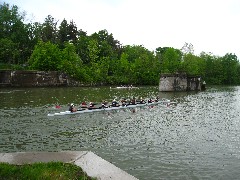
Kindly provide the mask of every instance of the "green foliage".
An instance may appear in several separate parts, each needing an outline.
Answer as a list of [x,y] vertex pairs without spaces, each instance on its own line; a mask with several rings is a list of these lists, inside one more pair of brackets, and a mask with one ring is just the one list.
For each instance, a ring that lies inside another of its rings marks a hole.
[[11,64],[15,64],[15,61],[19,55],[19,54],[16,50],[15,52],[16,46],[16,44],[10,39],[6,38],[2,38],[1,40],[0,38],[0,45],[1,43],[0,50],[0,62],[2,63]]
[[99,46],[97,41],[93,39],[92,38],[89,42],[87,47],[89,55],[90,63],[94,64],[94,63],[98,61],[99,55],[99,51],[100,53],[99,47],[98,49]]
[[178,69],[179,71],[181,61],[181,57],[179,53],[176,49],[172,48],[168,48],[162,53],[162,57],[161,61],[162,65],[161,70],[162,73],[171,73],[178,72]]
[[75,78],[79,78],[80,79],[82,77],[81,70],[83,67],[82,62],[78,55],[76,53],[75,46],[73,44],[69,43],[65,43],[65,47],[61,52],[62,56],[60,57],[62,58],[61,62],[58,67],[59,67],[59,71],[60,70],[67,73],[73,77]]
[[24,17],[18,10],[18,7],[14,5],[14,6],[10,7],[9,4],[4,3],[0,5],[0,45],[1,51],[0,58],[0,62],[5,63],[16,64],[25,63],[26,59],[29,55],[29,50],[28,43],[29,43],[27,26],[23,23]]
[[82,59],[84,65],[85,64],[89,64],[90,62],[90,60],[88,48],[89,41],[90,39],[84,31],[80,30],[79,33],[79,37],[76,43],[75,48],[76,46],[76,51],[80,58]]
[[226,54],[226,55],[222,57],[222,64],[224,77],[223,82],[225,84],[237,84],[238,80],[238,71],[239,63],[237,59],[237,56],[233,54],[229,53],[231,54]]
[[59,27],[59,29],[56,34],[57,34],[57,43],[58,43],[60,48],[64,48],[64,44],[67,42],[72,42],[70,43],[76,44],[78,38],[78,34],[79,34],[77,30],[77,28],[73,21],[70,22],[70,24],[68,24],[67,20],[64,19],[61,23]]
[[185,54],[183,57],[183,61],[181,65],[182,66],[182,70],[188,74],[191,75],[198,75],[202,74],[204,64],[201,58],[192,54],[188,53],[190,54]]
[[54,44],[50,42],[47,42],[45,43],[41,41],[39,41],[39,42],[35,47],[33,52],[30,58],[29,63],[30,69],[46,71],[59,71],[62,64],[62,57],[61,52],[57,45]]
[[119,59],[116,63],[116,67],[117,67],[114,72],[114,75],[118,78],[115,80],[117,84],[129,84],[130,81],[132,83],[133,68],[132,68],[131,64],[128,60],[128,54],[124,53],[122,53],[120,60]]
[[57,23],[54,18],[50,15],[49,15],[45,18],[45,22],[42,24],[41,33],[41,39],[43,42],[47,42],[49,41],[53,43],[56,43],[57,35],[57,28],[56,30]]
[[108,33],[107,30],[102,30],[97,33],[93,33],[90,37],[95,40],[96,40],[99,48],[99,57],[110,57],[111,59],[115,59],[119,58],[121,50],[121,46],[119,42],[120,41],[115,40],[113,36],[113,35]]
[[173,73],[181,71],[183,71],[181,68],[182,53],[180,50],[169,47],[157,47],[155,53],[156,53],[155,57],[157,60],[159,68],[160,73]]
[[39,163],[20,165],[12,165],[5,163],[0,163],[0,179],[7,179],[11,180],[16,179],[20,180],[29,179],[60,179],[64,180],[71,179],[80,179],[84,180],[93,179],[95,178],[88,177],[86,173],[84,173],[82,169],[79,167],[75,165],[69,163],[55,162],[50,162],[48,163]]

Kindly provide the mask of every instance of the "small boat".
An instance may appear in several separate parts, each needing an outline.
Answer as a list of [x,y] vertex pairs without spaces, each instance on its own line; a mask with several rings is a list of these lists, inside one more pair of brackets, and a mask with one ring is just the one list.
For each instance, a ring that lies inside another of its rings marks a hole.
[[120,89],[135,89],[139,87],[129,86],[119,86],[115,88]]
[[48,116],[55,116],[70,115],[86,113],[98,112],[103,111],[119,110],[121,109],[134,108],[146,106],[152,106],[160,104],[167,105],[172,104],[176,104],[176,102],[172,102],[169,100],[165,100],[163,101],[157,101],[149,103],[137,104],[130,104],[122,106],[121,105],[114,107],[110,107],[112,106],[105,108],[100,107],[98,108],[83,108],[79,109],[75,112],[67,111],[56,113],[48,114]]
[[114,88],[109,87],[112,89],[139,89],[139,87],[136,87],[131,85],[127,86],[129,85],[126,86],[127,85],[122,86],[118,86]]

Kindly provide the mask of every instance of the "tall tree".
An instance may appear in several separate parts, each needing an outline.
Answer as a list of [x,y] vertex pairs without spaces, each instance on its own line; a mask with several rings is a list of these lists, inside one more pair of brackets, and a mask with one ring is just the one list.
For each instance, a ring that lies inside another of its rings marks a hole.
[[87,33],[81,30],[79,30],[79,36],[77,42],[75,46],[76,46],[76,51],[79,56],[83,62],[83,64],[88,64],[90,63],[90,59],[89,55],[88,46],[90,39],[87,35]]
[[236,84],[238,80],[238,75],[237,77],[238,73],[237,71],[238,69],[238,63],[239,63],[236,55],[235,54],[227,53],[226,55],[222,57],[223,72],[224,76],[224,84]]
[[64,19],[61,23],[59,27],[58,34],[57,33],[58,39],[57,37],[58,41],[59,47],[63,49],[64,47],[64,43],[68,41],[68,26],[69,26],[67,22],[68,21]]
[[76,44],[77,43],[78,35],[77,27],[72,20],[71,22],[70,20],[70,24],[68,24],[67,20],[64,19],[61,23],[59,27],[59,30],[57,32],[58,42],[61,48],[64,48],[64,43],[66,42],[70,42],[74,44]]
[[10,5],[5,3],[0,5],[0,38],[2,43],[5,42],[9,42],[6,44],[1,44],[1,46],[10,46],[9,45],[15,49],[11,49],[11,53],[7,52],[10,50],[8,47],[1,52],[1,57],[6,59],[0,59],[0,62],[5,62],[17,64],[21,64],[25,62],[27,58],[28,54],[28,44],[29,40],[28,37],[27,28],[23,22],[24,20],[24,13],[20,13],[17,6],[13,5],[12,7],[8,6]]
[[74,44],[76,44],[78,37],[78,32],[76,24],[72,21],[70,21],[70,24],[68,26],[68,41]]
[[113,60],[115,60],[119,58],[122,51],[121,52],[122,48],[120,42],[114,39],[113,34],[109,34],[107,30],[101,30],[97,33],[94,33],[90,36],[98,42],[99,46],[99,57],[109,57]]
[[47,42],[49,41],[53,43],[56,43],[57,35],[57,21],[55,21],[55,19],[50,15],[49,15],[45,18],[45,22],[42,25],[42,30],[41,37],[43,42]]

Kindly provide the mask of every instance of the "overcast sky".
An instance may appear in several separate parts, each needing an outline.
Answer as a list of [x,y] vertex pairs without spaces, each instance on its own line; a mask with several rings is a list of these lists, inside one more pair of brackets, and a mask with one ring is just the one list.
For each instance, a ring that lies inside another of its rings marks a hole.
[[30,19],[32,18],[33,22],[37,21],[43,23],[47,15],[51,15],[54,19],[59,20],[59,25],[64,18],[69,21],[73,20],[76,24],[78,28],[84,30],[89,35],[100,30],[106,29],[108,33],[112,33],[114,38],[118,40],[124,45],[142,45],[150,50],[154,50],[158,47],[172,47],[181,49],[185,42],[193,45],[196,56],[201,52],[211,52],[215,55],[223,56],[227,53],[235,53],[240,60],[240,0],[0,0],[0,2],[4,2],[16,5],[20,8],[20,11],[26,11]]

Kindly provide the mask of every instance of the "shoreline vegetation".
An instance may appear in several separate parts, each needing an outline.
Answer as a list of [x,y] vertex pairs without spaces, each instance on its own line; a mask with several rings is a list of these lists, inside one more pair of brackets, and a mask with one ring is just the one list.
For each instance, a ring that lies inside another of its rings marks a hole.
[[96,178],[89,177],[79,166],[70,163],[54,162],[51,162],[47,163],[37,163],[20,165],[16,165],[5,163],[0,163],[0,179],[6,179],[11,180],[16,179],[20,180],[29,179],[46,179],[53,180],[58,179],[65,180],[70,179],[91,180],[95,180]]
[[198,55],[194,55],[194,46],[190,43],[185,43],[181,49],[177,49],[172,47],[156,47],[155,51],[150,51],[142,45],[122,45],[119,40],[115,39],[112,33],[110,33],[105,29],[90,35],[75,24],[73,20],[69,22],[64,19],[60,21],[49,15],[45,19],[43,23],[37,22],[27,22],[25,18],[26,12],[20,12],[18,6],[5,3],[0,3],[0,52],[0,69],[23,70],[54,71],[64,72],[73,78],[87,84],[107,84],[111,85],[122,84],[145,85],[157,85],[159,82],[159,74],[166,73],[174,74],[183,72],[189,75],[198,75],[209,84],[220,85],[240,85],[240,65],[238,57],[233,53],[228,53],[222,57],[216,56],[209,52],[203,52]]

